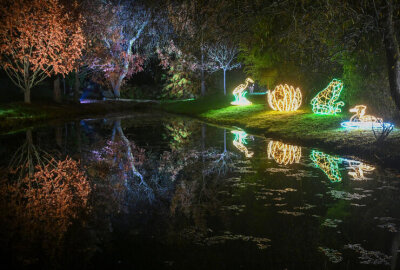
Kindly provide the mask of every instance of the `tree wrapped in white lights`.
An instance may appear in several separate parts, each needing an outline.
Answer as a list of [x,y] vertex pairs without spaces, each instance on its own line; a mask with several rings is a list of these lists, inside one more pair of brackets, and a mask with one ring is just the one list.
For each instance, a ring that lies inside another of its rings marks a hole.
[[212,73],[219,70],[223,70],[224,86],[224,95],[226,95],[226,71],[234,69],[240,67],[240,63],[236,62],[235,60],[237,56],[238,52],[238,48],[236,46],[226,43],[222,42],[218,42],[211,45],[205,46],[207,52],[208,58],[212,61],[210,69]]

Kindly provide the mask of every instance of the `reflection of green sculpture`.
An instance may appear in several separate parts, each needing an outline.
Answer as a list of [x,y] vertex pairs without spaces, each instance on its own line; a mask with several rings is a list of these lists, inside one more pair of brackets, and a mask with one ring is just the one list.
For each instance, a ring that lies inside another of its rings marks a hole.
[[337,102],[340,96],[340,94],[343,88],[343,83],[337,79],[333,79],[327,87],[323,90],[318,93],[311,101],[312,109],[315,114],[319,114],[326,115],[336,114],[337,112],[341,112],[340,106],[344,106],[344,101]]
[[310,157],[316,167],[321,169],[328,177],[331,182],[341,182],[342,178],[339,169],[339,163],[342,162],[342,159],[338,157],[328,155],[322,152],[314,150],[312,150]]

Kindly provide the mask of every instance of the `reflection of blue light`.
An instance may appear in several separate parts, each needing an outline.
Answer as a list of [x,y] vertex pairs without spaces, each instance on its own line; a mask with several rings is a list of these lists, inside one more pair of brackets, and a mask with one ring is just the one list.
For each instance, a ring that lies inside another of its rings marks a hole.
[[344,121],[346,122],[342,122],[341,125],[343,128],[352,129],[362,129],[366,130],[374,128],[377,129],[387,128],[391,128],[395,126],[394,125],[390,123],[385,123],[367,122],[360,122]]

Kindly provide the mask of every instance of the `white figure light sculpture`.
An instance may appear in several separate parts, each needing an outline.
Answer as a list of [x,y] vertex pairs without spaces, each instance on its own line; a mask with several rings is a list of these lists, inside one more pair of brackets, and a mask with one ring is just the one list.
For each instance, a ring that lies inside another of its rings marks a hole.
[[374,169],[375,171],[375,167],[372,166],[358,161],[349,160],[345,160],[349,163],[348,169],[353,171],[348,172],[348,173],[353,179],[354,180],[368,180],[368,178],[364,175],[367,173],[371,173]]
[[378,118],[374,116],[370,115],[366,115],[365,112],[367,107],[364,105],[358,105],[348,111],[355,113],[356,114],[352,116],[349,121],[342,122],[341,125],[342,127],[352,129],[369,129],[383,127],[388,126],[392,126],[392,124],[388,123],[384,123],[382,118]]
[[251,105],[252,103],[248,100],[247,100],[245,96],[247,92],[248,91],[245,91],[249,85],[249,84],[253,84],[254,82],[251,78],[247,78],[245,81],[245,84],[241,84],[234,89],[233,92],[235,99],[231,104],[234,105],[242,106],[245,105]]

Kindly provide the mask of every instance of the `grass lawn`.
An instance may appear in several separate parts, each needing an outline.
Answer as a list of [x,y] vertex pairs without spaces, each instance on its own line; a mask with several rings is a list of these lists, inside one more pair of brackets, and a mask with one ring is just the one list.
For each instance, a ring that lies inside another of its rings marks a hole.
[[230,96],[215,96],[203,98],[198,100],[171,102],[160,105],[163,110],[174,113],[178,113],[193,116],[215,124],[239,127],[250,133],[257,134],[262,134],[270,138],[288,143],[296,144],[324,149],[339,154],[352,155],[384,163],[397,164],[400,160],[400,129],[395,129],[386,140],[383,144],[377,145],[376,139],[371,130],[348,130],[341,127],[340,123],[347,120],[351,117],[351,113],[343,113],[335,115],[317,115],[312,113],[310,106],[305,105],[299,110],[295,112],[282,112],[272,111],[265,102],[265,96],[248,97],[254,104],[247,106],[233,106],[229,103],[234,99]]

